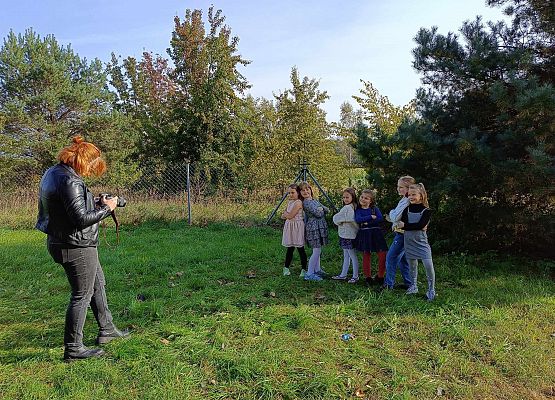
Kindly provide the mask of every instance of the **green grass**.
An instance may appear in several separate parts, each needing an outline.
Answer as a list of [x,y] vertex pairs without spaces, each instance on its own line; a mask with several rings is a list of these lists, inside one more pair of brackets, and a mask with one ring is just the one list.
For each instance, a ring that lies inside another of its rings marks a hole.
[[[185,224],[159,222],[124,228],[119,247],[100,246],[100,254],[107,280],[108,300],[117,325],[135,331],[129,339],[109,343],[106,358],[66,364],[62,362],[64,314],[70,291],[62,267],[52,262],[45,249],[44,234],[30,230],[0,230],[0,399],[323,399],[365,398],[376,399],[547,399],[555,397],[555,284],[551,279],[554,262],[534,262],[488,254],[479,256],[451,255],[435,258],[438,299],[430,304],[422,296],[408,297],[398,290],[379,295],[363,286],[330,281],[318,283],[299,280],[297,258],[292,277],[280,276],[284,251],[280,244],[281,231],[268,227],[244,227],[222,224],[190,227]],[[324,250],[322,264],[330,273],[337,273],[342,259],[335,236]],[[97,331],[91,312],[85,327],[85,344],[93,344]],[[355,339],[342,342],[341,333],[352,333]],[[425,275],[421,269],[420,288],[425,289]],[[114,243],[114,233],[109,229],[107,240]]]

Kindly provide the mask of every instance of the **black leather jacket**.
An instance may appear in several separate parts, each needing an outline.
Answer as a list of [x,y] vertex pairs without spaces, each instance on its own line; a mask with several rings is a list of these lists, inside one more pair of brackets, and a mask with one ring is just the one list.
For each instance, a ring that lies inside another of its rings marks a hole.
[[35,227],[48,235],[48,243],[56,245],[66,245],[82,247],[96,247],[98,243],[98,226],[100,221],[110,215],[110,208],[105,205],[99,208],[95,208],[94,196],[87,188],[81,177],[68,165],[60,163],[45,171],[40,183],[38,220]]

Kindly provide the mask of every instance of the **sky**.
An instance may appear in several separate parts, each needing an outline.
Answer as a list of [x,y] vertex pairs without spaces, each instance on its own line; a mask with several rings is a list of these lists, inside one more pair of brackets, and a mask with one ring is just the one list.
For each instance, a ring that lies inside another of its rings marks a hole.
[[440,33],[457,32],[464,20],[472,20],[479,14],[487,21],[503,19],[502,9],[486,7],[485,0],[338,0],[273,0],[212,0],[97,0],[93,1],[71,0],[1,0],[0,33],[4,39],[11,30],[20,34],[30,27],[41,36],[53,34],[61,45],[69,45],[80,56],[90,60],[97,58],[105,62],[109,61],[112,52],[123,57],[132,56],[140,58],[144,50],[169,58],[167,51],[174,26],[174,16],[184,17],[186,9],[202,9],[205,16],[210,5],[222,10],[233,35],[239,37],[238,53],[252,63],[240,70],[252,86],[249,92],[252,96],[273,99],[273,95],[290,88],[290,75],[292,67],[297,67],[300,76],[318,80],[320,90],[326,91],[330,98],[323,106],[329,122],[338,120],[340,105],[346,101],[357,107],[351,96],[358,95],[363,86],[361,80],[370,82],[395,105],[402,106],[411,100],[420,84],[420,77],[412,67],[412,50],[415,46],[414,37],[420,28],[437,26]]

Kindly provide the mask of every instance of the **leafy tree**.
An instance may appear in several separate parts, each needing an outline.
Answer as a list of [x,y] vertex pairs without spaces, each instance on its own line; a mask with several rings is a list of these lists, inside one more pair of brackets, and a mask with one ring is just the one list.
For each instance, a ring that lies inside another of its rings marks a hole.
[[553,14],[536,7],[539,2],[515,0],[508,11],[514,17],[511,26],[501,22],[484,25],[480,18],[464,23],[460,31],[464,44],[460,44],[458,34],[438,35],[437,28],[421,29],[416,37],[417,47],[414,51],[414,67],[421,73],[424,86],[417,93],[417,107],[422,119],[405,122],[392,136],[380,130],[359,131],[359,149],[374,170],[382,170],[384,183],[391,186],[398,175],[409,173],[425,183],[428,188],[435,217],[430,233],[443,248],[529,250],[550,251],[549,237],[553,236],[554,192],[547,182],[552,182],[555,174],[553,166],[555,122],[555,81],[551,66],[553,62],[553,30],[543,22]]
[[383,132],[389,134],[393,134],[404,120],[415,116],[415,105],[413,101],[403,107],[398,107],[392,104],[386,96],[381,95],[377,89],[369,82],[362,80],[364,88],[360,90],[361,96],[353,96],[361,108],[364,121],[373,129],[379,129]]
[[243,105],[242,95],[249,85],[246,79],[239,71],[239,66],[245,66],[250,63],[237,54],[238,37],[232,36],[230,28],[224,24],[225,20],[221,10],[214,11],[211,6],[208,11],[208,27],[206,31],[202,17],[202,10],[187,10],[183,22],[179,17],[175,17],[175,27],[171,41],[171,47],[168,51],[175,66],[174,77],[178,89],[175,114],[179,125],[177,132],[171,139],[172,156],[178,160],[198,161],[206,167],[204,172],[215,185],[234,183],[239,170],[243,164],[242,154],[240,150],[242,138],[237,117]]
[[272,155],[274,162],[274,169],[279,172],[280,180],[284,183],[289,183],[299,170],[299,163],[305,161],[309,163],[311,172],[315,175],[324,186],[338,189],[346,180],[345,162],[335,149],[335,144],[331,136],[332,132],[325,119],[325,113],[320,107],[328,98],[327,92],[319,90],[319,82],[308,77],[300,78],[297,70],[294,66],[291,72],[290,79],[292,87],[274,96],[276,101],[277,120],[273,136]]
[[336,152],[344,157],[344,162],[348,175],[348,185],[358,187],[366,186],[365,175],[363,167],[363,163],[355,149],[356,145],[356,137],[355,130],[357,126],[363,122],[363,113],[362,109],[355,110],[351,104],[347,102],[343,102],[340,107],[340,118],[338,122],[332,122],[330,126],[335,142]]
[[[74,53],[70,46],[60,46],[52,34],[42,38],[29,28],[23,35],[10,32],[0,50],[0,137],[1,177],[3,183],[14,182],[15,178],[22,175],[28,179],[41,174],[43,170],[53,163],[59,150],[68,143],[71,136],[81,133],[87,139],[95,142],[106,152],[109,162],[125,157],[128,138],[119,133],[124,125],[120,115],[111,108],[112,95],[109,91],[102,64],[96,59],[89,63]],[[112,170],[112,177],[116,180],[117,172]]]
[[[382,95],[370,82],[361,80],[364,87],[360,90],[360,96],[353,96],[361,108],[362,119],[357,120],[352,130],[355,137],[367,135],[373,136],[376,143],[387,139],[395,134],[404,121],[415,120],[416,116],[416,105],[414,100],[403,106],[397,106],[390,102],[387,96]],[[371,151],[371,155],[367,154],[361,158],[366,159],[371,158],[368,173],[368,178],[374,188],[379,188],[379,201],[393,201],[397,195],[395,188],[395,184],[391,185],[393,178],[389,177],[389,166],[382,161],[388,160],[389,154],[394,150],[391,143],[383,148],[373,145],[363,150],[365,152]],[[355,145],[361,152],[361,144],[357,145],[354,138]]]
[[171,158],[171,147],[167,145],[173,138],[178,128],[175,116],[176,98],[180,89],[172,76],[174,71],[168,64],[168,60],[159,55],[155,55],[145,51],[139,63],[134,57],[126,57],[120,66],[118,57],[114,54],[107,68],[110,78],[110,84],[116,89],[114,107],[124,113],[130,121],[130,126],[136,133],[135,155],[144,164]]
[[[242,134],[242,150],[244,162],[244,167],[240,176],[248,193],[261,189],[270,188],[276,188],[276,182],[283,178],[279,176],[279,173],[274,164],[276,152],[280,153],[275,135],[275,129],[277,121],[277,112],[275,106],[272,101],[264,98],[258,98],[256,99],[251,96],[247,96],[239,115],[240,127]],[[279,185],[276,190],[283,189]],[[266,190],[262,190],[263,194]]]

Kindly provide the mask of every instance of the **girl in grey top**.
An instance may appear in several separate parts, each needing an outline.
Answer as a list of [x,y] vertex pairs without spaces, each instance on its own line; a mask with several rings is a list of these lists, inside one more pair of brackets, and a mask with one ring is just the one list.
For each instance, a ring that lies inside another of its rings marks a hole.
[[317,281],[321,281],[323,277],[327,275],[321,268],[320,263],[321,251],[321,247],[328,244],[328,227],[325,218],[325,214],[329,212],[329,209],[313,198],[313,190],[307,182],[303,182],[299,185],[303,199],[303,210],[305,214],[305,235],[306,243],[314,249],[308,263],[308,270],[304,278],[306,280]]
[[404,229],[404,241],[405,255],[408,262],[413,281],[412,285],[407,289],[407,294],[414,294],[418,292],[417,281],[417,272],[418,260],[422,260],[425,269],[428,282],[428,288],[427,297],[430,302],[436,297],[435,286],[435,273],[432,258],[431,248],[428,242],[427,234],[424,229],[428,224],[430,220],[430,211],[426,192],[423,183],[409,186],[408,196],[410,203],[408,207],[403,211],[398,227]]

